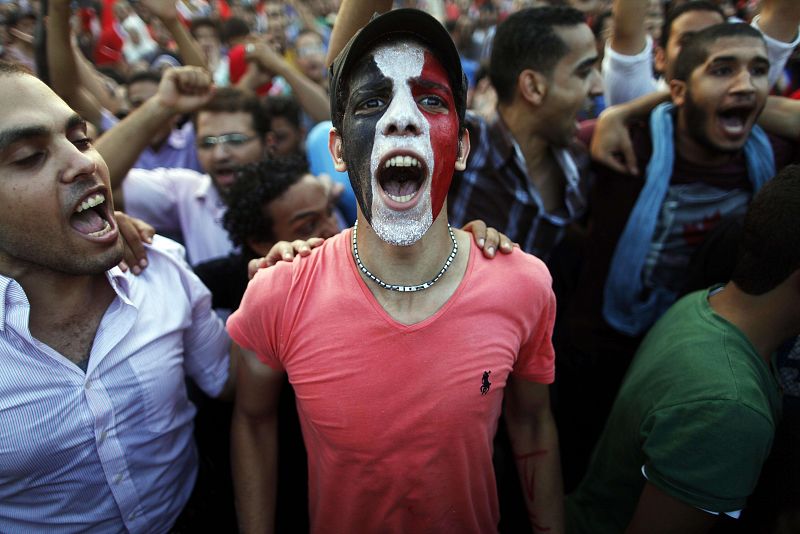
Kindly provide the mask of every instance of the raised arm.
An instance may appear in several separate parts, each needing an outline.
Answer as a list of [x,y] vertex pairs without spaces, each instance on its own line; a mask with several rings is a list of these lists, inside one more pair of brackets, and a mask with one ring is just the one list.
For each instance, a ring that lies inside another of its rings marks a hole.
[[514,453],[520,479],[522,485],[530,522],[534,533],[547,532],[551,534],[564,533],[563,496],[563,489],[560,466],[557,432],[550,408],[548,385],[531,382],[511,376],[505,399],[505,412],[508,431]]
[[771,87],[775,84],[782,72],[787,61],[800,40],[798,33],[798,27],[800,23],[800,3],[796,0],[763,0],[760,14],[754,23],[764,34],[767,41],[770,63],[769,82]]
[[618,53],[628,55],[635,55],[643,51],[646,43],[646,30],[645,19],[649,3],[648,0],[614,0],[612,9],[613,25],[613,32],[610,41],[611,48]]
[[367,24],[375,12],[382,13],[390,10],[392,6],[392,0],[342,0],[331,36],[326,61],[326,65],[331,65],[336,57],[355,33],[361,28]]
[[282,375],[261,362],[254,353],[234,346],[233,353],[239,353],[239,362],[237,375],[236,398],[231,428],[232,446],[232,467],[237,513],[240,531],[247,533],[273,533],[275,528],[275,514],[277,467],[277,409]]
[[301,107],[314,121],[319,122],[330,119],[330,104],[328,96],[324,88],[311,80],[300,71],[291,65],[268,44],[260,40],[249,43],[246,47],[247,59],[256,62],[262,70],[274,75],[282,76],[291,86],[293,94]]
[[213,95],[213,84],[209,73],[203,69],[195,67],[180,67],[165,71],[156,94],[97,140],[95,146],[108,165],[115,204],[119,206],[124,202],[121,185],[128,172],[157,131],[175,115],[192,112],[207,103]]
[[784,97],[769,96],[764,109],[758,120],[759,124],[768,132],[800,142],[800,100],[796,100]]
[[184,65],[201,67],[207,69],[208,67],[206,59],[199,44],[191,35],[187,28],[181,23],[177,15],[176,2],[173,0],[141,0],[144,5],[162,22],[175,40],[180,55]]
[[51,0],[46,25],[48,35],[46,48],[51,87],[71,107],[91,123],[99,125],[102,117],[100,103],[78,83],[80,76],[70,37],[70,18],[71,12],[69,0]]

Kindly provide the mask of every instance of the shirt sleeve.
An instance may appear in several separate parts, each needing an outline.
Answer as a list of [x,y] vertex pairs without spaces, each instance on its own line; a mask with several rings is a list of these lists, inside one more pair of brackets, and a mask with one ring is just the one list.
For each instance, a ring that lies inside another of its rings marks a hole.
[[788,43],[775,39],[762,31],[758,24],[761,15],[757,15],[753,20],[751,24],[754,28],[760,31],[766,42],[770,66],[768,78],[770,89],[774,86],[784,69],[789,58],[800,43],[800,28],[798,28],[798,32],[793,41]]
[[183,246],[157,235],[153,242],[160,250],[170,256],[179,269],[181,280],[191,307],[191,322],[183,334],[184,348],[184,367],[186,372],[204,392],[213,397],[219,395],[228,379],[230,339],[221,320],[213,310],[211,306],[212,301],[210,292],[193,272],[185,260],[185,254]]
[[530,381],[547,384],[552,383],[555,377],[555,355],[552,340],[556,311],[556,300],[552,288],[552,279],[547,269],[541,261],[534,257],[528,256],[538,265],[528,269],[534,276],[529,295],[519,302],[527,302],[531,303],[530,317],[534,318],[527,339],[522,345],[516,362],[512,371],[514,375]]
[[642,450],[645,456],[644,473],[648,480],[664,492],[692,506],[713,512],[722,513],[743,509],[748,496],[752,493],[772,444],[774,428],[768,419],[740,402],[729,400],[713,400],[667,407],[656,411],[644,420],[640,431],[645,435]]
[[239,307],[228,319],[227,326],[231,338],[244,349],[254,352],[261,361],[275,370],[281,372],[285,369],[280,359],[283,329],[282,324],[292,278],[292,263],[281,262],[272,267],[260,270],[249,284]]
[[134,217],[139,218],[155,227],[159,233],[176,234],[181,231],[177,207],[179,194],[176,182],[182,179],[185,181],[191,179],[189,173],[193,171],[184,171],[185,176],[181,176],[172,169],[159,168],[154,170],[136,169],[130,170],[122,185],[126,213]]
[[605,101],[607,106],[621,104],[653,92],[657,89],[657,84],[653,74],[653,39],[648,35],[644,49],[636,55],[627,55],[619,53],[613,50],[609,42],[606,43],[602,67]]

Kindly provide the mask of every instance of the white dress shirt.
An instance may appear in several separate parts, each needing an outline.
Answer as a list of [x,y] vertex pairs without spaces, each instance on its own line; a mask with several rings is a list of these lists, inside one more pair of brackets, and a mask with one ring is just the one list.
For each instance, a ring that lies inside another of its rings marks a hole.
[[117,296],[106,311],[96,333],[86,372],[50,347],[32,337],[28,326],[30,305],[22,287],[14,280],[0,275],[0,532],[165,532],[172,526],[192,491],[198,468],[192,433],[195,408],[188,400],[184,381],[187,374],[209,395],[218,395],[227,380],[229,339],[221,322],[212,311],[210,293],[176,254],[183,251],[176,243],[157,237],[148,253],[149,267],[138,278],[114,268],[105,273]]

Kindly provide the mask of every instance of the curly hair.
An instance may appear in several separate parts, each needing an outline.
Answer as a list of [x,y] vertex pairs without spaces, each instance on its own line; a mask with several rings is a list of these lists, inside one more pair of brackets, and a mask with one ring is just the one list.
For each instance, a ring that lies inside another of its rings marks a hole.
[[241,167],[236,174],[236,180],[229,190],[226,197],[228,208],[223,220],[224,225],[231,239],[236,245],[245,247],[248,240],[267,242],[274,242],[273,224],[268,211],[268,205],[283,194],[310,170],[305,155],[292,154],[280,157],[268,157],[258,162]]

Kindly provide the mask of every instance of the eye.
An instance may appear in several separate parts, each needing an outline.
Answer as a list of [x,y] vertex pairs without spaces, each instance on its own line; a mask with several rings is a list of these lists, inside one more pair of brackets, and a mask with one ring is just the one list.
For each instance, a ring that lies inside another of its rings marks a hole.
[[88,137],[84,137],[73,141],[73,143],[79,150],[84,151],[88,150],[92,147],[93,139]]
[[429,108],[445,108],[446,106],[445,100],[435,95],[425,95],[418,100],[419,104]]
[[22,168],[30,168],[35,167],[45,161],[46,155],[46,151],[37,151],[25,156],[20,158],[13,161],[13,165]]
[[377,97],[373,97],[364,100],[357,105],[355,109],[355,113],[369,113],[381,108],[385,106],[386,104],[385,100]]
[[714,76],[720,76],[718,77],[728,76],[732,74],[733,70],[730,66],[718,66],[710,69],[710,74]]
[[759,66],[754,66],[751,71],[752,76],[767,76],[769,72],[769,67],[762,65],[757,65]]

